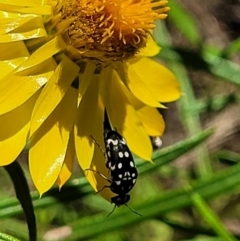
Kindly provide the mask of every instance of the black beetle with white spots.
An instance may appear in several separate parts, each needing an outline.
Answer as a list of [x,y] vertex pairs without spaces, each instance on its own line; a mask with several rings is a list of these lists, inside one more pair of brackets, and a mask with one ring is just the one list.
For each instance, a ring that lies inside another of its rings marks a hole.
[[111,191],[119,195],[120,200],[122,196],[123,203],[124,205],[125,196],[134,186],[136,182],[138,175],[132,155],[124,139],[118,132],[106,130],[104,134],[104,139],[106,152],[105,153],[106,167],[109,169],[111,178],[111,183],[110,187]]
[[141,215],[126,205],[130,199],[130,195],[128,194],[135,184],[137,180],[138,174],[134,161],[133,157],[124,139],[117,131],[105,129],[104,133],[105,153],[95,140],[95,142],[104,153],[105,159],[105,164],[109,171],[109,178],[105,177],[103,174],[99,173],[102,177],[106,179],[110,184],[109,186],[105,186],[100,190],[98,192],[102,191],[105,188],[110,188],[111,191],[118,195],[111,198],[111,202],[115,205],[113,209],[108,216],[112,214],[116,207],[117,206],[125,205],[133,212],[141,216]]

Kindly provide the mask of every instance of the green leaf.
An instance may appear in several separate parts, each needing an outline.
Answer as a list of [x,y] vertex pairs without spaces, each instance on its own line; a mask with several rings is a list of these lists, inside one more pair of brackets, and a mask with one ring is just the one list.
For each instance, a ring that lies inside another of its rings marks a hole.
[[168,6],[170,6],[171,10],[169,13],[169,19],[185,36],[192,44],[197,45],[200,43],[201,43],[201,38],[197,24],[194,17],[189,14],[189,12],[184,9],[180,3],[174,0],[170,0],[172,1],[169,1]]
[[[145,174],[171,162],[172,161],[191,150],[195,147],[200,144],[208,138],[214,131],[208,129],[201,132],[185,140],[179,142],[171,146],[167,147],[155,152],[153,156],[154,165],[147,162],[137,159],[139,174]],[[58,204],[60,199],[65,202],[72,201],[81,198],[94,192],[88,183],[85,178],[78,178],[80,179],[75,179],[64,185],[60,192],[58,188],[54,188],[51,190],[40,199],[39,198],[39,194],[36,192],[32,192],[31,194],[33,201],[34,209],[48,207],[52,205]],[[17,203],[15,199],[8,198],[10,199],[0,200],[0,218],[9,217],[22,213],[21,206]]]
[[222,78],[230,82],[240,85],[240,69],[239,65],[229,60],[225,59],[214,53],[207,47],[203,48],[201,52],[199,51],[195,51],[189,52],[183,49],[177,49],[173,50],[172,48],[167,45],[162,45],[162,49],[158,57],[167,61],[170,63],[174,63],[178,64],[180,63],[184,63],[186,67],[189,67],[194,69],[203,70],[208,72],[215,76]]
[[222,239],[223,238],[215,237],[206,237],[202,238],[204,237],[200,237],[198,238],[191,239],[185,240],[180,240],[183,241],[226,241]]
[[[174,73],[180,84],[183,95],[178,103],[179,110],[181,115],[181,120],[188,135],[191,135],[197,133],[202,129],[198,110],[197,101],[195,97],[193,88],[190,80],[188,74],[186,67],[183,63],[186,58],[184,58],[176,51],[171,51],[167,47],[162,49],[157,57],[165,56],[165,61],[170,68]],[[207,148],[203,144],[197,151],[195,164],[197,176],[205,176],[212,173],[212,169],[211,164],[209,160],[208,152]],[[157,33],[155,34],[159,43],[164,43],[166,47],[171,43],[171,37],[163,24],[157,21]],[[192,59],[191,62],[196,63],[196,57],[193,61]],[[162,34],[156,34],[160,32]]]
[[202,197],[198,193],[191,191],[191,189],[190,187],[189,194],[189,195],[194,205],[201,216],[210,226],[223,240],[228,241],[237,241],[237,240],[225,227],[222,223],[220,219],[208,205]]
[[4,233],[0,233],[0,240],[3,241],[20,241],[20,240],[13,237],[9,235]]
[[[160,21],[156,21],[156,30],[154,33],[155,38],[157,42],[162,48],[158,55],[161,59],[166,60],[173,64],[180,65],[182,62],[186,67],[190,67],[194,69],[198,69],[202,70],[207,71],[218,77],[223,78],[229,81],[239,85],[240,83],[240,68],[238,64],[224,58],[220,56],[222,51],[216,49],[216,47],[205,46],[201,46],[201,49],[194,50],[184,49],[173,49],[171,38],[166,28]],[[183,21],[179,21],[180,17],[176,17],[176,21],[178,21],[181,25]],[[183,24],[183,28],[189,29],[184,25]]]
[[[157,197],[134,207],[137,212],[141,213],[142,217],[137,216],[127,209],[127,208],[120,213],[115,213],[107,219],[106,216],[100,215],[88,219],[76,221],[69,225],[72,229],[72,233],[68,240],[77,240],[90,238],[125,227],[159,216],[167,213],[173,211],[192,205],[192,201],[185,189],[186,188],[179,188],[177,189],[163,192]],[[205,199],[211,199],[221,194],[226,193],[232,190],[236,187],[240,185],[240,164],[237,164],[220,172],[215,174],[208,178],[204,178],[195,182],[192,186],[193,192],[197,192]]]
[[225,79],[236,84],[240,85],[240,77],[239,79],[240,73],[240,69],[239,65],[228,60],[220,57],[219,56],[212,53],[206,49],[204,49],[202,53],[202,58],[208,63],[210,71],[215,75],[217,76]]
[[223,52],[223,56],[227,56],[230,57],[234,55],[239,54],[240,50],[240,38],[239,38],[235,40],[230,43],[229,46],[227,46]]
[[212,154],[212,157],[224,162],[226,162],[230,164],[233,164],[240,163],[240,155],[239,153],[227,150],[220,150]]
[[32,202],[28,185],[22,169],[18,162],[14,160],[14,162],[4,167],[10,176],[13,182],[16,194],[17,197],[25,213],[27,221],[29,233],[29,240],[32,241],[38,240],[37,239],[36,221],[33,207]]
[[0,223],[1,231],[2,231],[11,235],[12,236],[17,238],[21,240],[29,240],[29,235],[27,231],[26,222],[25,220],[21,220],[17,218],[8,218],[10,219],[5,219]]
[[[167,164],[175,160],[179,157],[191,150],[203,142],[213,133],[213,129],[208,129],[203,131],[202,131],[195,135],[183,141],[177,143],[171,146],[158,150],[153,153],[153,157],[154,165],[149,165],[149,164],[145,162],[141,162],[140,166],[139,164],[138,166],[138,170],[140,174],[150,173],[149,172],[149,171],[153,171],[157,168]],[[138,163],[141,159],[137,159],[136,162]]]

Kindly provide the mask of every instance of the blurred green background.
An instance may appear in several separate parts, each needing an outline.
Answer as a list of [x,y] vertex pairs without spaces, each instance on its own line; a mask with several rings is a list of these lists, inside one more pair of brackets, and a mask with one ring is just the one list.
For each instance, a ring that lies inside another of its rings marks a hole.
[[[108,213],[112,210],[113,206],[94,193],[83,177],[77,163],[71,180],[62,188],[61,192],[56,188],[51,190],[40,199],[31,182],[28,170],[26,149],[19,158],[19,162],[24,169],[30,187],[37,220],[38,240],[43,241],[63,240],[148,241],[233,241],[240,240],[240,153],[240,146],[239,142],[240,128],[239,90],[240,80],[240,40],[239,36],[240,24],[240,0],[217,1],[197,0],[193,1],[185,0],[170,0],[169,4],[171,8],[167,21],[156,22],[157,27],[154,36],[157,42],[162,48],[161,53],[155,59],[167,65],[175,74],[180,81],[183,94],[181,100],[176,103],[168,104],[168,110],[161,110],[167,125],[166,132],[162,138],[163,144],[154,154],[153,158],[155,165],[144,162],[136,158],[140,175],[137,185],[131,193],[132,198],[128,205],[143,216],[137,216],[124,206],[117,208],[113,214],[107,218]],[[5,169],[1,167],[0,172],[0,208],[0,231],[11,235],[23,240],[28,240],[28,232],[24,213],[16,197],[12,182]]]

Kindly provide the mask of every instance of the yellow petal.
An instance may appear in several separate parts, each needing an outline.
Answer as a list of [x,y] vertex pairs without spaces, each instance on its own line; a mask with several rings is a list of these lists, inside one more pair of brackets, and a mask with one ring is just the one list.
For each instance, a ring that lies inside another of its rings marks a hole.
[[127,95],[131,95],[128,89],[124,86],[115,70],[113,70],[112,75],[112,79],[107,78],[107,76],[102,76],[102,83],[101,94],[109,116],[111,122],[114,128],[126,138],[130,150],[143,159],[151,161],[152,152],[152,148],[150,140],[141,122],[138,117],[136,112],[132,105],[129,103]]
[[144,57],[129,61],[130,63],[128,71],[129,71],[129,82],[140,82],[138,83],[144,82],[148,89],[157,100],[161,102],[168,102],[177,100],[181,96],[180,88],[179,84],[172,72],[171,72],[165,67],[157,62],[145,57]]
[[152,57],[158,54],[159,53],[161,48],[160,48],[154,40],[152,35],[149,35],[148,38],[146,46],[139,54],[139,56],[143,56]]
[[30,70],[32,71],[32,68],[35,66],[39,67],[38,66],[38,65],[52,57],[54,55],[58,53],[63,50],[64,50],[65,46],[65,44],[63,40],[58,36],[56,37],[42,46],[38,49],[30,56],[28,60],[24,62],[24,64],[20,66],[17,71],[19,73],[20,71],[22,75],[24,73],[25,75],[30,74],[25,70],[31,68]]
[[99,81],[97,76],[94,76],[90,83],[80,103],[77,120],[75,127],[75,147],[78,161],[82,169],[83,170],[88,169],[91,164],[94,151],[94,146],[93,139],[90,137],[93,136],[101,146],[103,142],[103,106],[99,97]]
[[62,99],[71,84],[78,74],[80,68],[64,55],[62,59],[54,74],[43,89],[37,101],[33,111],[31,123],[31,129],[30,134],[32,135],[42,124],[52,112],[56,107]]
[[19,41],[17,42],[13,42],[4,44],[0,44],[0,54],[1,52],[0,59],[0,70],[1,68],[0,75],[0,87],[1,85],[1,79],[5,76],[11,72],[15,69],[27,59],[29,55],[28,51],[23,41]]
[[6,4],[20,6],[41,6],[45,4],[46,4],[46,0],[34,0],[28,1],[30,0],[20,0],[22,1],[16,0],[1,0],[1,2],[0,7],[2,3],[3,4]]
[[155,108],[147,106],[145,106],[137,110],[137,113],[145,129],[150,136],[160,136],[163,134],[165,127],[165,123],[161,114]]
[[[96,146],[95,149],[91,167],[90,167],[91,170],[86,171],[85,172],[86,177],[89,182],[95,191],[99,191],[100,190],[105,186],[109,186],[111,184],[98,173],[104,174],[103,175],[107,178],[108,178],[108,171],[105,165],[104,155],[100,149]],[[99,194],[107,200],[110,201],[112,196],[116,196],[116,194],[113,194],[110,190],[109,188],[104,188]],[[95,172],[91,171],[92,170],[95,170],[99,172],[100,173]]]
[[52,7],[48,5],[43,6],[31,7],[26,8],[25,6],[21,7],[17,6],[0,6],[0,9],[6,11],[21,13],[30,14],[47,15],[51,15],[52,13]]
[[[134,71],[132,67],[128,68],[125,65],[126,69],[124,74],[122,69],[122,72],[120,66],[118,69],[118,73],[120,74],[121,78],[123,81],[135,96],[144,103],[150,106],[157,107],[165,107],[161,105],[157,99],[151,92],[151,88],[149,88],[149,84],[148,83],[143,81],[137,72]],[[121,66],[123,66],[122,63]]]
[[45,192],[50,189],[55,182],[62,168],[63,163],[65,159],[69,138],[70,133],[72,129],[75,118],[77,106],[77,89],[70,88],[62,100],[46,121],[44,122],[38,130],[33,136],[30,142],[29,161],[29,166],[31,175],[34,183],[41,195]]
[[0,35],[0,43],[5,43],[13,41],[27,40],[28,39],[37,38],[47,36],[47,34],[45,30],[45,28],[36,28],[38,29],[30,30],[26,30],[20,33],[11,33]]
[[39,75],[31,76],[18,76],[13,74],[6,77],[1,81],[0,90],[1,95],[0,96],[0,114],[2,114],[10,111],[19,106],[32,96],[43,84],[47,82],[49,78],[53,75],[53,71],[45,73]]
[[0,116],[0,124],[1,128],[0,135],[0,150],[1,156],[0,161],[0,165],[7,165],[15,160],[20,153],[23,149],[26,144],[29,131],[29,123],[32,110],[39,93],[37,93],[33,96],[22,105],[12,111]]
[[[23,14],[8,12],[8,13],[4,11],[5,12],[0,11],[0,18],[2,25],[1,23],[0,30],[0,34],[3,35],[7,33],[12,33],[15,29],[17,33],[20,33],[21,31],[21,26],[23,26],[25,31],[29,28],[31,27],[31,29],[35,28],[44,27],[43,22],[40,16],[33,14]],[[1,7],[0,10],[2,10]]]
[[91,82],[92,78],[94,77],[94,73],[96,66],[94,62],[93,61],[89,61],[86,65],[85,70],[84,68],[84,73],[79,75],[79,96],[78,100],[80,104],[80,102],[88,87]]
[[74,139],[73,131],[72,131],[70,136],[68,145],[64,161],[63,165],[57,180],[57,185],[61,188],[71,176],[72,172],[74,158],[75,154]]

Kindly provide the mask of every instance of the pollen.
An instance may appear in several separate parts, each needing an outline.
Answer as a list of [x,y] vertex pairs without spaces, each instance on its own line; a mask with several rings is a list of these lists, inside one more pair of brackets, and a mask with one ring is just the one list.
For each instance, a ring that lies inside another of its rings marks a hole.
[[99,60],[103,62],[127,59],[133,56],[142,48],[146,46],[146,41],[149,34],[155,27],[154,22],[157,19],[162,19],[166,18],[169,7],[166,7],[167,1],[161,0],[157,1],[145,0],[66,0],[62,0],[59,12],[61,25],[63,26],[68,24],[68,26],[62,35],[68,46],[69,53],[73,58],[80,59],[89,58]]

